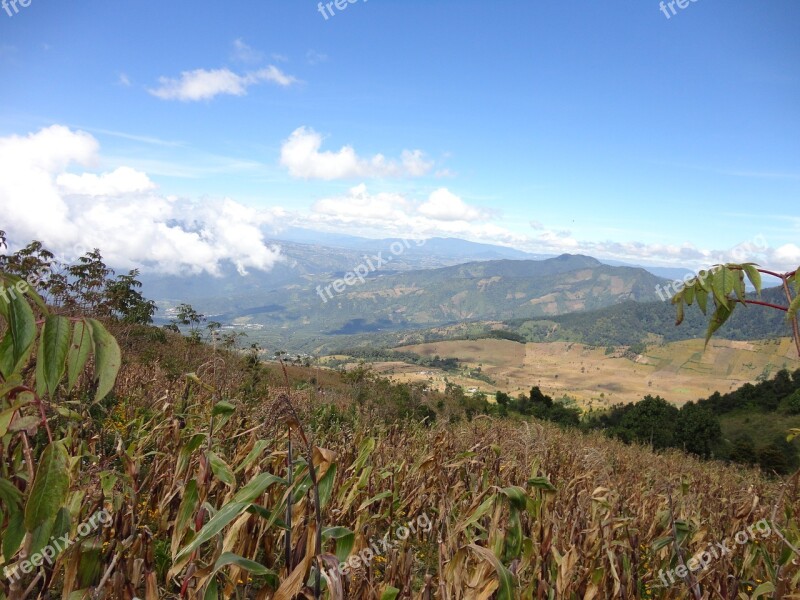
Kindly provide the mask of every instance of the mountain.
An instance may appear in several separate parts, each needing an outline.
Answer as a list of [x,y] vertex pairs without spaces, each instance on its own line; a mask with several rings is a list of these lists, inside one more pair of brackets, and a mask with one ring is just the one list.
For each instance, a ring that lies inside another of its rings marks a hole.
[[[521,334],[529,341],[572,341],[595,345],[631,345],[655,338],[668,342],[694,338],[704,337],[710,320],[695,305],[686,311],[684,322],[679,327],[675,327],[676,309],[669,301],[644,303],[627,301],[617,305],[605,307],[595,311],[562,315],[545,319],[517,319],[505,323],[509,330]],[[783,312],[759,306],[739,307],[715,335],[719,338],[734,340],[749,340],[779,337],[791,334]],[[763,290],[761,299],[779,305],[787,304],[782,289],[777,287]]]
[[276,290],[248,294],[236,293],[208,300],[196,307],[226,325],[246,326],[253,331],[247,335],[267,342],[294,348],[335,336],[424,328],[462,321],[526,319],[601,308],[629,300],[642,300],[654,297],[656,286],[665,282],[642,269],[606,266],[590,256],[563,255],[545,260],[505,260],[474,262],[442,268],[384,273],[378,269],[362,282],[350,275],[351,286],[344,283],[348,273],[337,273],[338,278],[321,281],[317,279],[285,285]]
[[[403,255],[422,256],[435,260],[446,261],[451,264],[482,260],[513,259],[540,259],[549,258],[554,255],[536,254],[530,253],[503,246],[473,242],[457,238],[445,238],[438,237],[426,239],[420,246],[413,244]],[[399,238],[372,239],[327,232],[321,232],[300,228],[289,228],[273,236],[277,243],[287,242],[317,245],[359,251],[388,251],[392,244],[403,240]]]
[[[509,248],[451,238],[431,238],[421,243],[414,241],[408,243],[399,238],[371,239],[299,229],[291,229],[266,243],[280,247],[282,258],[268,273],[253,269],[246,275],[240,274],[233,265],[226,265],[219,276],[204,274],[183,276],[143,274],[141,278],[145,295],[159,302],[202,304],[206,300],[233,295],[250,295],[273,291],[290,284],[304,284],[315,280],[326,281],[336,279],[363,262],[364,258],[380,254],[392,256],[392,261],[382,265],[381,274],[419,269],[429,269],[477,261],[509,258],[518,259],[541,259],[549,256],[530,254]],[[393,253],[391,248],[401,248],[403,252]]]

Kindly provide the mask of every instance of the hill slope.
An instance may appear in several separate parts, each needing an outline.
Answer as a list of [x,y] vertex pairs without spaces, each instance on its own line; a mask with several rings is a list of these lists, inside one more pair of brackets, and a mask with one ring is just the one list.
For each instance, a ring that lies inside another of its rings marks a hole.
[[[642,269],[607,266],[590,257],[566,255],[541,261],[508,260],[475,262],[447,267],[386,274],[377,272],[363,283],[347,285],[340,281],[337,295],[334,281],[293,283],[276,290],[241,296],[236,294],[206,303],[205,309],[224,324],[259,326],[266,330],[250,336],[263,339],[267,343],[298,347],[309,340],[342,335],[420,328],[467,320],[496,320],[547,316],[606,307],[627,300],[641,300],[653,297],[655,287],[664,281]],[[344,278],[347,273],[336,273],[337,277]]]

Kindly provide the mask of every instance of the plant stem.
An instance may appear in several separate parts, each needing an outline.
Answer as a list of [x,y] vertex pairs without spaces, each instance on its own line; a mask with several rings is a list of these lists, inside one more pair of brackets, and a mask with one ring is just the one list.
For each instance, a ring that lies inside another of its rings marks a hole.
[[[798,326],[798,321],[796,316],[793,316],[791,321],[794,339],[799,357],[800,355],[800,326]],[[787,274],[781,278],[782,280],[783,288],[790,306],[794,300],[793,298],[788,283],[788,279],[792,274]]]

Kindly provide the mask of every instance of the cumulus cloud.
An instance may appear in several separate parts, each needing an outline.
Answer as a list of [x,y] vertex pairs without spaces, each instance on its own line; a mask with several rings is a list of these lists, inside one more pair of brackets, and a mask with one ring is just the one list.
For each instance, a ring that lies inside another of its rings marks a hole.
[[264,82],[271,82],[283,87],[287,87],[298,81],[294,77],[286,74],[273,64],[265,68],[241,75],[226,68],[212,70],[200,69],[182,72],[179,78],[159,77],[159,87],[148,90],[152,95],[164,100],[196,101],[209,100],[219,95],[242,96],[246,94],[249,87]]
[[280,161],[281,165],[288,169],[291,176],[299,178],[329,180],[365,177],[418,177],[428,173],[434,164],[425,160],[424,154],[421,150],[406,151],[402,153],[399,161],[390,160],[381,154],[368,158],[359,157],[352,146],[345,146],[337,151],[321,151],[323,140],[322,136],[311,128],[301,127],[294,131],[282,145]]
[[419,207],[419,213],[433,219],[441,221],[473,221],[484,220],[488,217],[481,211],[468,205],[460,198],[445,188],[440,188],[433,192],[427,201]]
[[84,173],[80,175],[69,173],[63,173],[57,176],[56,183],[67,193],[94,197],[101,196],[118,195],[152,190],[156,187],[146,174],[135,170],[129,167],[121,167],[112,172],[101,174]]
[[350,189],[346,194],[320,200],[312,206],[310,214],[302,216],[301,224],[330,230],[343,229],[366,235],[409,235],[417,237],[460,236],[478,240],[503,244],[522,244],[527,239],[495,224],[475,220],[453,219],[456,214],[452,209],[453,205],[459,207],[461,216],[473,216],[483,214],[480,210],[470,206],[446,189],[437,190],[421,201],[402,194],[385,192],[371,193],[366,185],[362,184]]
[[223,263],[233,264],[241,274],[250,268],[268,271],[280,257],[279,249],[265,244],[261,228],[273,222],[272,214],[247,207],[229,199],[217,202],[199,202],[161,195],[147,175],[124,166],[104,174],[67,172],[67,168],[90,167],[98,160],[99,145],[91,135],[58,125],[27,135],[0,138],[0,212],[3,216],[3,225],[13,243],[20,245],[36,239],[58,254],[74,259],[76,249],[99,248],[109,264],[119,268],[143,267],[152,271],[173,274],[202,273],[220,274]]

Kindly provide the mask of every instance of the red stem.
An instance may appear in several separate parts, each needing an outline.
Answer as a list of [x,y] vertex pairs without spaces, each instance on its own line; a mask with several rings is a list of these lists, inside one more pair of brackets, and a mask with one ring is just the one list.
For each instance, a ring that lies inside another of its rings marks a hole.
[[780,310],[788,313],[788,309],[785,307],[771,303],[763,301],[753,300],[747,300],[745,301],[738,301],[745,305],[751,305],[749,304],[764,306]]
[[52,432],[51,432],[44,408],[44,404],[35,391],[26,386],[17,386],[7,393],[9,398],[12,402],[20,393],[29,392],[34,396],[34,403],[38,406],[42,422],[46,430],[50,444],[53,442]]

